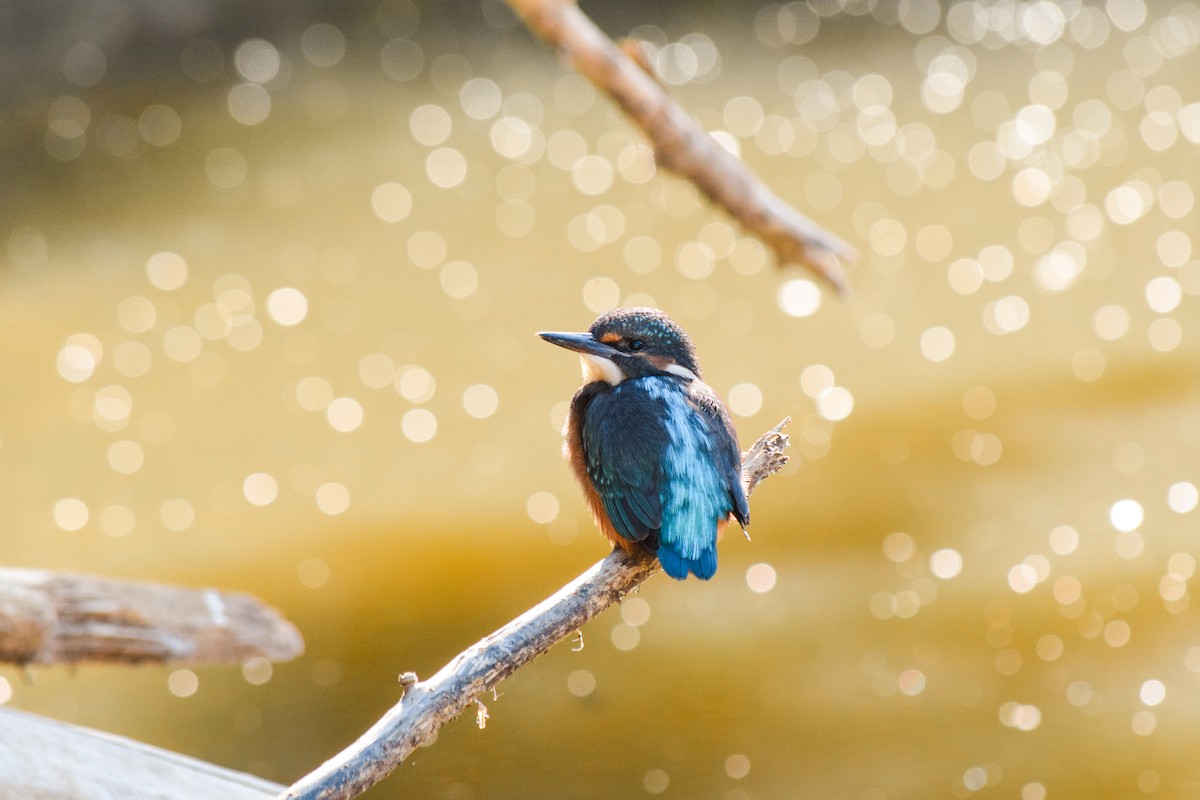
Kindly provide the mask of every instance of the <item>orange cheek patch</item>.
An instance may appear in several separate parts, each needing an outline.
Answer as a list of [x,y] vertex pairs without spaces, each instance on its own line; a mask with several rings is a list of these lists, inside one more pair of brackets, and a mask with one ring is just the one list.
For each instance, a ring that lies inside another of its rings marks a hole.
[[612,344],[621,340],[620,334],[613,332],[603,334],[600,338],[600,341],[607,344]]
[[646,360],[655,366],[658,370],[665,370],[670,365],[674,363],[673,359],[663,356],[645,356]]

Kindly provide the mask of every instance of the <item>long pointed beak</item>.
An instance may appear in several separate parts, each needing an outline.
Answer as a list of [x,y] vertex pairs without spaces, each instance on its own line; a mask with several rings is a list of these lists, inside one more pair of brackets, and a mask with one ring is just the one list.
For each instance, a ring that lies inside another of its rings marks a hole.
[[555,332],[539,332],[537,335],[546,341],[567,349],[584,354],[590,354],[610,359],[621,352],[608,344],[595,340],[589,332],[577,333]]

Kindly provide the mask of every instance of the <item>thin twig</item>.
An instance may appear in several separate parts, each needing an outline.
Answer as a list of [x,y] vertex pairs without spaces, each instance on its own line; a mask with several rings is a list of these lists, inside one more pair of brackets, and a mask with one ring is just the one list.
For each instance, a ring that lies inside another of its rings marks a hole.
[[42,664],[89,661],[136,663],[151,662],[226,663],[239,664],[255,656],[277,661],[292,659],[303,651],[303,641],[297,629],[276,611],[252,596],[213,589],[192,589],[142,582],[124,581],[85,575],[18,569],[0,569],[0,661],[21,664]]
[[[353,744],[293,785],[280,797],[310,800],[347,800],[358,796],[392,772],[415,748],[429,741],[440,728],[521,667],[560,642],[575,635],[582,626],[660,569],[656,559],[643,555],[629,555],[618,549],[545,601],[461,653],[432,678],[409,685],[399,702]],[[779,431],[787,420],[759,439],[743,456],[743,479],[751,489],[788,462],[782,450],[788,446],[788,437]]]
[[713,201],[723,206],[748,230],[770,247],[782,264],[795,263],[807,266],[841,293],[849,288],[840,262],[856,259],[855,248],[814,222],[772,192],[742,161],[722,147],[668,95],[650,74],[598,28],[571,0],[507,0],[529,29],[560,52],[569,65],[610,96],[647,135],[659,163],[689,180]]
[[743,485],[747,495],[751,494],[760,482],[781,469],[789,460],[784,451],[789,445],[788,436],[781,431],[792,422],[789,415],[773,428],[765,433],[743,454],[742,475]]

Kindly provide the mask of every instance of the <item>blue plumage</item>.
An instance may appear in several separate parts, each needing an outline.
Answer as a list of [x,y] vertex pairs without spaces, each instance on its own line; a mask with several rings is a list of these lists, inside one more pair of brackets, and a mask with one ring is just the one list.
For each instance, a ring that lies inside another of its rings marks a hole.
[[666,574],[682,580],[690,573],[707,580],[715,573],[717,528],[732,515],[745,526],[750,513],[740,476],[740,450],[727,410],[713,391],[701,381],[694,351],[685,333],[663,313],[647,309],[619,309],[599,318],[587,334],[541,334],[545,339],[582,353],[586,382],[573,399],[566,432],[566,447],[601,529],[625,550],[637,546],[657,554]]

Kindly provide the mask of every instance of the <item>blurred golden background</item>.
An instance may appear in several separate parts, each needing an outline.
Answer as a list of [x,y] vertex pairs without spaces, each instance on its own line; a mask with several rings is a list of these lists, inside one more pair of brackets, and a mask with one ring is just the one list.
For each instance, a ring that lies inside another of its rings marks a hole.
[[308,652],[294,663],[203,669],[90,667],[0,671],[0,701],[288,782],[349,743],[397,699],[400,671],[429,676],[463,648],[548,595],[605,554],[560,454],[559,429],[579,377],[574,359],[534,338],[535,330],[579,330],[616,303],[660,305],[693,334],[709,382],[730,402],[744,445],[790,414],[794,462],[753,497],[754,542],[727,538],[712,582],[654,580],[589,626],[581,653],[563,645],[504,684],[485,732],[459,719],[369,797],[963,798],[1188,797],[1200,786],[1200,619],[1190,605],[1200,473],[1200,262],[1194,252],[1200,106],[1195,80],[1200,8],[1190,3],[820,0],[782,5],[584,4],[610,34],[644,38],[671,93],[780,194],[861,249],[850,298],[834,299],[803,272],[776,269],[767,253],[677,178],[656,173],[648,149],[612,106],[529,36],[502,4],[383,2],[233,5],[109,0],[0,7],[0,502],[6,564],[245,590],[281,609],[303,630]]

